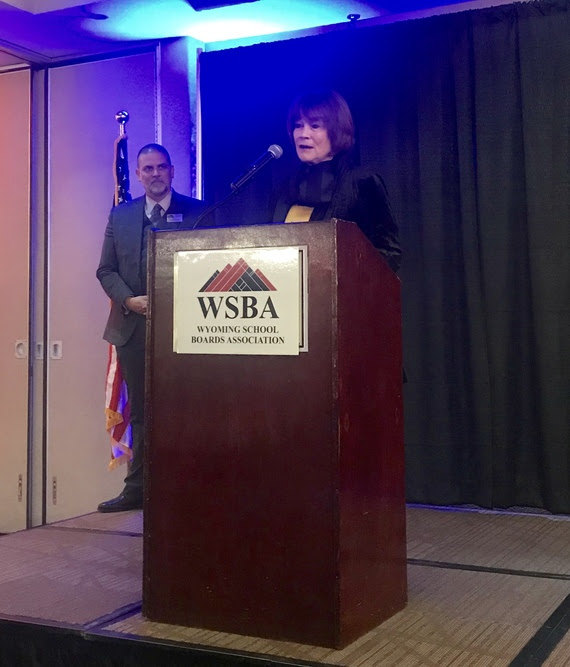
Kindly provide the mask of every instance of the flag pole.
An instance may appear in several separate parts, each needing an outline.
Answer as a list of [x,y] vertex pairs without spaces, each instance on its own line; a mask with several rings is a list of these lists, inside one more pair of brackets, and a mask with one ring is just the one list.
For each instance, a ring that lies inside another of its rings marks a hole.
[[129,113],[125,110],[121,110],[116,113],[115,118],[120,125],[119,130],[119,136],[125,136],[125,126],[129,119]]

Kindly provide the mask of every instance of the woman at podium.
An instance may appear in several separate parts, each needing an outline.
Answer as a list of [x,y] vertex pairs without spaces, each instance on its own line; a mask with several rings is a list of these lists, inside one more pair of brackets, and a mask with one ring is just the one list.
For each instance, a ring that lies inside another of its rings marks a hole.
[[297,169],[277,192],[273,216],[273,222],[295,222],[325,220],[335,218],[355,222],[378,250],[395,272],[399,268],[401,256],[397,227],[392,214],[383,180],[375,171],[356,166],[354,153],[355,133],[352,115],[344,98],[335,91],[317,91],[300,96],[294,100],[289,110],[287,120],[287,130],[300,162]]

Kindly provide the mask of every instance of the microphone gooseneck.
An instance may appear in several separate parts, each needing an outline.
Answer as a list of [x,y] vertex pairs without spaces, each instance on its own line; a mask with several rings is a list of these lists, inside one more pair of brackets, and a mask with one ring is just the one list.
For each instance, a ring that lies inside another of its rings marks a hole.
[[283,155],[283,150],[278,144],[272,144],[255,162],[250,165],[242,175],[231,183],[230,186],[232,190],[237,191],[240,189],[252,178],[269,162],[273,159],[278,159]]
[[273,159],[279,159],[283,153],[283,149],[278,144],[272,144],[255,162],[250,165],[244,173],[230,184],[230,193],[220,200],[216,202],[205,210],[196,220],[190,229],[195,229],[204,219],[216,209],[225,203],[239,192],[247,182],[251,179],[266,165]]

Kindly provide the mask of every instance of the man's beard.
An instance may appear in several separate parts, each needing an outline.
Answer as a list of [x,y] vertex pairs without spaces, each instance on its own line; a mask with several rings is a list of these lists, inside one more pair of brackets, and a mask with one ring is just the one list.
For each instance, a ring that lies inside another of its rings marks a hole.
[[156,182],[151,183],[150,188],[151,192],[154,194],[160,194],[165,193],[168,191],[168,187],[165,183],[156,181]]

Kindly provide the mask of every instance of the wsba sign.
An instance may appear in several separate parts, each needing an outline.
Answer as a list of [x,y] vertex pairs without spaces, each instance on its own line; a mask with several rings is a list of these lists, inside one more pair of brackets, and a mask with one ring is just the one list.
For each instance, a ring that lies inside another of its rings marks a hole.
[[179,353],[202,354],[263,355],[299,355],[301,328],[301,290],[303,286],[301,252],[300,247],[279,247],[230,250],[182,251],[175,254],[174,267],[174,351]]

